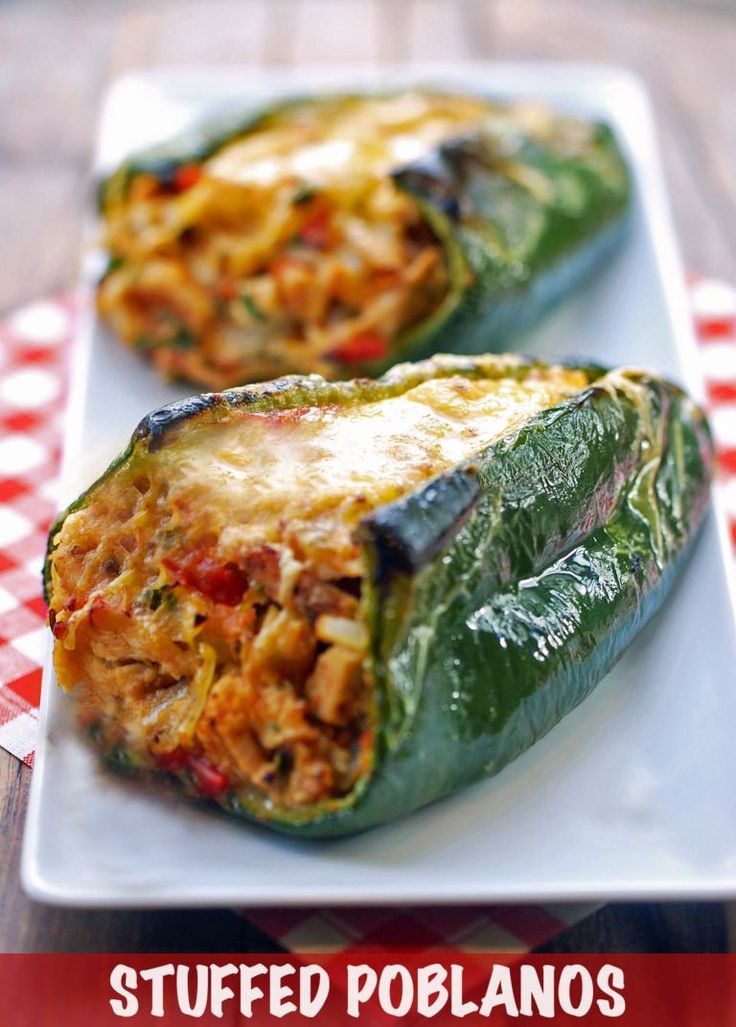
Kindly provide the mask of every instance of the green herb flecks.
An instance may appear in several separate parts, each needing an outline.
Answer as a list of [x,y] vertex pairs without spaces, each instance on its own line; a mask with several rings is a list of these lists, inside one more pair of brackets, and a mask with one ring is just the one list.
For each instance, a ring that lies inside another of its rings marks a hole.
[[166,610],[175,608],[176,602],[176,598],[170,585],[165,585],[157,588],[148,589],[144,591],[141,597],[142,602],[151,610],[155,611],[161,608]]
[[195,334],[189,329],[184,326],[180,326],[173,337],[169,340],[167,344],[176,349],[182,350],[189,349],[195,346],[196,342]]
[[318,190],[313,186],[307,183],[303,183],[297,190],[293,198],[294,205],[303,205],[308,203],[316,197]]
[[240,297],[241,303],[251,318],[260,323],[266,323],[268,319],[267,315],[257,303],[252,296],[245,294]]

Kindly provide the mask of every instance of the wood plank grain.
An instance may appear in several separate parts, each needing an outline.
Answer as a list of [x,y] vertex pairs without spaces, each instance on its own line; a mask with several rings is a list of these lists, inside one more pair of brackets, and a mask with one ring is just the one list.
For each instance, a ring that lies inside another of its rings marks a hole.
[[294,62],[294,52],[296,23],[296,0],[262,0],[265,4],[265,20],[262,59],[269,64],[291,66]]
[[665,171],[669,182],[676,225],[688,265],[711,274],[736,278],[736,249],[733,245],[736,212],[736,77],[732,71],[736,42],[736,18],[713,12],[699,12],[656,5],[635,9],[612,0],[599,0],[594,4],[583,4],[576,0],[558,0],[553,4],[540,0],[497,0],[493,6],[497,32],[494,55],[553,59],[586,60],[621,64],[639,75],[650,91],[662,143]]
[[261,0],[240,0],[235,11],[230,0],[211,0],[206,4],[188,1],[176,5],[175,17],[166,7],[155,9],[152,30],[151,52],[157,63],[172,65],[234,63],[259,63],[264,55],[265,33],[268,16],[266,3]]
[[[12,8],[0,16],[0,53],[2,57],[2,74],[0,78],[0,108],[2,112],[2,131],[0,135],[0,155],[3,165],[42,160],[56,168],[69,160],[84,159],[89,150],[93,125],[89,122],[99,94],[99,81],[105,70],[105,51],[110,27],[102,20],[91,23],[74,10],[66,14],[56,10],[42,14],[33,10],[25,13],[20,8]],[[68,59],[74,53],[76,60]]]
[[[534,57],[623,63],[641,75],[652,93],[682,249],[691,266],[736,278],[736,75],[736,18],[677,6],[602,0],[377,0],[185,0],[153,4],[132,0],[87,0],[77,3],[30,0],[0,5],[0,124],[0,219],[6,244],[0,251],[0,310],[73,282],[77,270],[81,215],[87,201],[88,163],[99,98],[110,79],[139,65],[199,63],[381,63],[411,59],[448,60]],[[88,912],[53,910],[26,900],[18,885],[18,859],[30,771],[0,750],[0,951],[244,951],[269,948],[267,940],[228,912]],[[613,907],[554,941],[552,950],[579,951],[600,947],[640,948],[721,946],[722,907],[691,906],[675,910],[669,907]]]
[[105,85],[133,68],[149,66],[157,62],[154,44],[156,27],[156,15],[152,6],[141,7],[127,3],[111,20],[111,37],[108,44],[107,65],[104,81]]
[[373,0],[330,0],[300,0],[295,9],[295,40],[293,58],[295,64],[300,65],[327,63],[343,64],[350,63],[373,64],[379,60],[380,48],[379,5]]
[[89,198],[87,156],[77,160],[69,160],[55,164],[45,161],[17,161],[0,163],[0,220],[4,240],[8,241],[0,258],[0,310],[8,310],[17,304],[44,294],[68,288],[78,275],[81,238],[81,211],[87,206]]
[[467,37],[465,30],[467,13],[464,1],[449,5],[445,0],[414,0],[403,7],[410,13],[408,48],[408,58],[415,60],[434,60],[438,61],[461,60],[468,57]]
[[25,929],[28,904],[19,887],[19,867],[22,833],[30,774],[30,770],[14,757],[0,749],[0,952],[18,951]]
[[380,61],[389,64],[400,64],[411,59],[410,51],[411,43],[411,6],[408,0],[398,3],[394,0],[375,0],[378,25],[378,57]]

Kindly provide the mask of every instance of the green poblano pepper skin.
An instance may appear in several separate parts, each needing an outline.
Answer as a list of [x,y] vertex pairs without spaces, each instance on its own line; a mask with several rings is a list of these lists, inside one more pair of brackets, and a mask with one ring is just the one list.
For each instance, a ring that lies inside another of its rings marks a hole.
[[[574,396],[530,418],[522,427],[408,496],[372,512],[358,528],[367,560],[361,605],[371,638],[368,666],[375,683],[375,764],[348,796],[297,810],[277,807],[253,793],[227,794],[220,803],[230,811],[295,836],[317,838],[350,834],[394,819],[479,779],[495,774],[543,735],[590,693],[663,601],[695,539],[707,508],[713,452],[707,424],[700,409],[676,386],[644,372],[585,367],[589,386]],[[377,382],[329,383],[315,377],[294,377],[176,403],[145,418],[125,451],[101,480],[131,459],[155,460],[157,449],[175,445],[178,435],[241,406],[256,410],[373,400],[401,392],[427,378],[449,375],[518,377],[538,365],[514,357],[444,358],[397,367]],[[51,530],[50,559],[55,536],[68,510]],[[69,510],[84,505],[95,484]]]
[[[506,152],[500,161],[498,140],[489,135],[452,141],[439,147],[430,159],[395,172],[396,183],[412,195],[443,246],[451,280],[450,292],[438,311],[399,341],[399,352],[415,360],[442,351],[485,352],[514,332],[530,327],[551,306],[613,252],[624,233],[626,212],[630,198],[629,176],[619,148],[608,126],[596,125],[589,145],[581,155],[563,155],[524,136],[505,142]],[[505,164],[512,159],[538,178],[539,190],[534,195],[503,172]]]
[[[624,156],[608,125],[591,122],[589,142],[577,151],[534,140],[520,126],[510,132],[508,124],[490,122],[482,130],[440,144],[420,160],[395,169],[391,174],[398,188],[410,194],[443,249],[449,280],[448,294],[437,309],[394,341],[387,358],[335,369],[335,376],[379,375],[399,359],[422,359],[438,352],[479,353],[497,349],[507,337],[531,326],[555,303],[610,257],[625,233],[626,216],[631,200],[631,181]],[[142,172],[169,182],[181,166],[206,160],[231,141],[255,129],[272,116],[305,100],[299,97],[245,118],[233,113],[201,123],[190,132],[130,159],[100,185],[98,197],[102,213],[110,199],[124,196],[132,179]],[[525,185],[510,168],[522,168]]]

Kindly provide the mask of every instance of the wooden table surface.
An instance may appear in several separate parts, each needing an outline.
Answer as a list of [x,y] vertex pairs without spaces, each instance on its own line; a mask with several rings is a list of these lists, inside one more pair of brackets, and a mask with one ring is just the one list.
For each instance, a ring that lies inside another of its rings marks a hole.
[[[185,0],[0,0],[0,217],[4,244],[0,250],[0,312],[48,291],[65,288],[75,280],[82,214],[89,197],[88,167],[99,98],[110,80],[133,67],[206,63],[271,65],[429,60],[546,58],[624,64],[639,74],[651,90],[682,251],[690,268],[736,279],[736,2],[723,2],[719,13],[697,5],[615,0]],[[30,771],[0,749],[0,951],[267,951],[269,942],[229,912],[80,912],[55,910],[29,902],[18,888],[18,860]],[[558,950],[715,950],[725,945],[724,910],[718,905],[610,906],[554,943]]]

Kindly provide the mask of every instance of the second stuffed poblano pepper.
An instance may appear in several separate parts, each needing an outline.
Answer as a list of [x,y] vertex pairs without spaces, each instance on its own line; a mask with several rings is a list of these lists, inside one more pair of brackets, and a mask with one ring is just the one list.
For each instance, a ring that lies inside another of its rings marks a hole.
[[710,495],[711,443],[703,414],[679,388],[643,371],[537,363],[513,357],[444,357],[396,367],[381,379],[330,383],[318,377],[293,377],[179,402],[147,416],[120,457],[57,521],[50,534],[46,581],[58,681],[72,693],[81,722],[106,758],[136,771],[171,776],[191,794],[210,797],[231,813],[307,838],[346,834],[381,824],[500,770],[583,700],[660,606],[696,536]]
[[492,103],[479,97],[412,91],[390,95],[332,96],[288,102],[247,119],[221,120],[125,163],[103,183],[100,195],[108,265],[98,289],[98,311],[119,337],[150,359],[161,373],[217,389],[289,373],[319,373],[331,379],[379,373],[398,361],[452,349],[474,352],[495,348],[508,331],[526,326],[611,251],[620,234],[631,188],[624,158],[607,125],[564,115],[536,103]]

